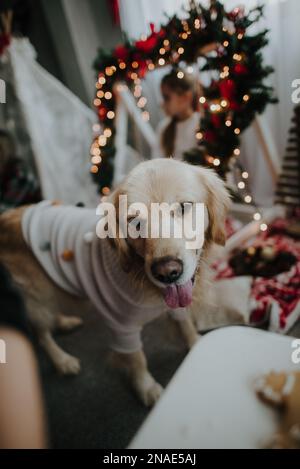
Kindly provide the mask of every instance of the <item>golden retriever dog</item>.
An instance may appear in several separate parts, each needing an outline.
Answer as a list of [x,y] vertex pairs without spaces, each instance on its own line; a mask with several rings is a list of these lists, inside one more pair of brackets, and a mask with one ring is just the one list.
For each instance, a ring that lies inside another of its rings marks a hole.
[[[88,299],[92,301],[107,322],[113,350],[118,362],[128,374],[132,385],[139,397],[146,406],[154,404],[163,390],[149,372],[140,337],[140,332],[145,324],[167,310],[177,324],[188,348],[192,347],[198,337],[195,322],[205,308],[209,268],[208,261],[213,245],[225,245],[225,219],[229,204],[229,197],[222,180],[211,170],[170,159],[156,159],[139,164],[105,200],[115,208],[115,226],[120,227],[120,196],[126,196],[129,208],[141,203],[151,211],[152,204],[168,203],[191,209],[199,202],[206,206],[204,242],[201,248],[188,249],[185,237],[147,236],[143,237],[121,236],[118,229],[114,238],[94,236],[96,211],[77,207],[64,207],[48,202],[6,211],[0,218],[0,261],[8,267],[25,297],[30,319],[40,343],[58,370],[65,374],[77,374],[80,369],[79,360],[63,351],[57,344],[52,335],[54,329],[71,330],[81,324],[81,318],[64,314],[70,300],[75,300],[76,309],[82,311]],[[52,243],[61,243],[59,249],[66,248],[60,236],[61,231],[66,231],[66,238],[76,246],[73,251],[64,251],[62,256],[53,251],[56,246],[33,248],[30,244],[36,237],[45,241],[55,223],[59,228]],[[51,255],[59,273],[68,277],[69,283],[57,280],[56,273],[45,271],[43,260],[49,260]],[[136,227],[144,222],[143,213],[139,212],[134,221]],[[33,229],[27,234],[24,224],[31,216]],[[126,223],[130,224],[133,218],[132,213],[127,213]],[[81,287],[85,295],[75,295]],[[182,217],[186,217],[184,208]],[[74,236],[68,230],[76,232]],[[56,223],[58,217],[61,223]]]

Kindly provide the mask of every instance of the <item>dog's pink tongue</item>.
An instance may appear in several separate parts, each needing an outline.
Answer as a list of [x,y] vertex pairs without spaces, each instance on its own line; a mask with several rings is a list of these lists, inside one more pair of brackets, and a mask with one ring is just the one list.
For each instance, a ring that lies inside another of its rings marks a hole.
[[174,284],[167,287],[164,291],[164,298],[167,305],[171,308],[185,307],[189,305],[192,301],[192,291],[193,285],[190,279],[186,284],[182,285],[176,285]]

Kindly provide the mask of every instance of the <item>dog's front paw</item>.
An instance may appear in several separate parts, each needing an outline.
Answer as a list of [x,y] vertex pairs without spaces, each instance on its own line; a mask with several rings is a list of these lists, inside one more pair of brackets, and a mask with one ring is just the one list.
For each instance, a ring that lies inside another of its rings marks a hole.
[[163,389],[161,385],[155,381],[153,377],[150,375],[146,375],[143,379],[143,380],[138,383],[137,388],[138,395],[145,406],[150,407],[154,405],[157,402],[163,391]]
[[68,354],[63,354],[65,355],[60,358],[58,363],[56,363],[56,367],[59,373],[65,375],[77,375],[80,371],[81,368],[79,359]]

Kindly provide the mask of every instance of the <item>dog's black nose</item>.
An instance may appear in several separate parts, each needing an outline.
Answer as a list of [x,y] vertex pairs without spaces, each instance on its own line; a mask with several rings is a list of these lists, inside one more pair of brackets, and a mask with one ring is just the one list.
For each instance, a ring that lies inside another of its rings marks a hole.
[[161,282],[166,284],[170,284],[178,280],[181,275],[183,271],[183,262],[179,259],[171,256],[167,256],[156,260],[152,263],[151,270],[153,277]]

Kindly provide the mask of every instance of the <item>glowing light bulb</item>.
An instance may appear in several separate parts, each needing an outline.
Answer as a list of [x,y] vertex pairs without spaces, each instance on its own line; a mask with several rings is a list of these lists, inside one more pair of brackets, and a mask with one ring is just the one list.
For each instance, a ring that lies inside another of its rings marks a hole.
[[95,133],[100,132],[101,128],[99,124],[94,124],[93,126],[93,130]]
[[94,165],[93,165],[90,170],[92,174],[93,173],[94,174],[98,173],[99,169],[98,166]]
[[161,49],[159,51],[161,55],[164,55],[166,52],[167,51],[163,48],[159,48]]
[[210,109],[213,113],[218,112],[220,112],[221,108],[222,107],[218,104],[211,104]]
[[206,98],[203,96],[202,95],[199,99],[199,101],[202,105],[203,104],[206,102]]
[[179,79],[183,79],[184,77],[184,73],[181,71],[180,70],[177,74],[177,76]]
[[101,76],[98,80],[99,84],[103,85],[107,82],[106,81],[105,77]]
[[103,159],[99,156],[94,156],[91,158],[91,162],[95,165],[100,164],[102,160]]
[[235,53],[234,55],[233,53],[233,59],[236,61],[241,61],[242,60],[242,56],[239,54]]
[[145,97],[141,97],[138,102],[137,105],[139,108],[143,108],[147,103],[147,99]]
[[232,125],[232,121],[228,119],[228,120],[225,121],[225,125],[228,127],[230,127]]
[[110,128],[106,128],[103,133],[106,138],[110,138],[112,134],[112,130]]
[[140,86],[136,86],[134,92],[134,97],[138,98],[141,97],[142,91],[142,87]]
[[106,67],[105,72],[107,76],[112,76],[114,72],[113,68],[111,67]]
[[183,47],[179,47],[178,50],[178,54],[182,55],[184,52],[184,48]]
[[240,154],[240,149],[236,148],[235,150],[234,148],[234,154],[235,156],[239,156]]
[[91,151],[91,155],[94,156],[100,156],[101,152],[99,148],[93,148]]
[[213,165],[215,166],[219,166],[221,162],[220,161],[218,158],[215,158],[213,161]]
[[235,128],[234,131],[235,134],[238,135],[240,134],[240,129],[239,128]]
[[269,228],[268,227],[266,223],[262,223],[260,226],[260,230],[264,232],[265,231]]
[[242,176],[244,179],[248,179],[249,175],[248,172],[244,171],[242,174]]
[[104,195],[108,195],[110,192],[110,188],[108,187],[104,187],[102,188],[102,192]]
[[225,47],[228,47],[229,43],[226,39],[223,43],[224,48]]
[[250,98],[251,97],[247,94],[246,93],[243,97],[243,101],[246,102],[248,102]]
[[245,202],[247,203],[251,203],[252,201],[252,197],[250,195],[246,195],[244,199]]
[[102,136],[99,136],[98,140],[99,146],[104,147],[106,145],[107,141],[106,137],[104,135],[100,135]]
[[204,137],[203,136],[202,132],[197,132],[196,134],[196,138],[199,140],[200,140]]
[[254,220],[256,221],[260,221],[261,219],[261,214],[258,212],[256,212],[253,216]]
[[106,100],[107,99],[108,100],[112,98],[112,93],[108,91],[107,91],[104,96]]
[[112,111],[109,111],[107,114],[107,118],[111,120],[114,119],[115,115],[116,114]]
[[124,69],[126,68],[126,64],[124,62],[120,62],[119,67],[119,68],[123,70]]
[[161,66],[165,65],[165,59],[161,58],[158,60],[159,65]]
[[242,181],[241,180],[238,184],[238,188],[240,189],[244,189],[245,187],[245,183]]
[[150,119],[150,117],[149,112],[145,111],[142,113],[142,116],[143,120],[148,122]]
[[100,106],[101,104],[101,100],[97,98],[93,100],[93,102],[96,107]]

